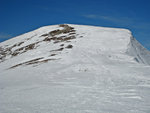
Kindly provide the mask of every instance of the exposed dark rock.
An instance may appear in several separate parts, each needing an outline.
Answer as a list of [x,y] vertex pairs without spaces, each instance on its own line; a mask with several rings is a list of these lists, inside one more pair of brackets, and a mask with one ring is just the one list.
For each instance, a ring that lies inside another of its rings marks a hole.
[[11,48],[5,48],[5,49],[1,47],[0,48],[0,59],[1,61],[0,62],[4,61],[5,57],[11,53]]
[[29,61],[18,64],[15,65],[10,67],[9,69],[11,69],[15,68],[19,66],[25,65],[29,65],[41,63],[45,63],[52,60],[58,60],[56,59],[48,59],[40,60],[44,58],[43,57],[39,58],[37,58]]
[[51,41],[51,39],[47,37],[42,41]]
[[16,56],[20,53],[19,52],[16,52],[12,53],[12,56]]
[[69,48],[73,48],[73,46],[72,45],[69,45],[65,48],[71,49]]
[[57,51],[61,51],[65,48],[61,48],[54,50],[50,51],[50,52]]
[[59,45],[62,46],[64,46],[64,44]]
[[54,30],[53,32],[52,30],[49,34],[52,36],[58,35],[64,32],[61,31],[63,30]]
[[37,43],[33,43],[26,46],[24,47],[20,47],[22,48],[17,49],[13,52],[11,54],[13,57],[18,55],[19,54],[26,52],[26,51],[34,49],[36,44],[40,42],[35,42]]
[[49,56],[55,56],[57,54],[52,54]]
[[77,33],[74,32],[70,32],[72,33],[69,33],[69,35],[73,35]]
[[67,25],[63,24],[60,24],[59,27],[65,27]]
[[15,65],[9,68],[9,69],[13,68],[26,64],[27,65],[31,63],[33,64],[34,63],[41,59],[43,59],[43,57],[39,58],[37,58],[29,61],[18,64]]
[[44,35],[40,35],[44,37],[50,35],[48,34],[42,34]]
[[19,46],[23,44],[25,42],[21,42],[16,45]]
[[34,49],[35,45],[35,43],[28,45],[25,47],[25,50],[29,50]]
[[56,50],[54,51],[61,51],[65,48],[61,48]]
[[77,38],[74,36],[69,36],[71,37],[67,37],[62,40],[64,41],[66,41]]
[[[52,36],[52,37],[60,34],[64,34],[68,33],[75,32],[74,28],[64,24],[58,26],[65,28],[62,30],[60,30],[58,29],[45,34],[41,35],[41,36],[45,37],[46,36]],[[74,34],[76,33],[71,33]]]

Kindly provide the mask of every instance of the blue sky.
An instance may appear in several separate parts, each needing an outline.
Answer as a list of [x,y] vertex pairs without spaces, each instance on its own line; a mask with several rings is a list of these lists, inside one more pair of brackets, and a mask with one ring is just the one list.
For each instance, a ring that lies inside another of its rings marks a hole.
[[131,30],[132,31],[135,38],[139,41],[147,48],[150,50],[150,1],[148,0],[0,0],[0,42],[21,34],[25,33],[40,27],[42,26],[49,25],[66,23],[79,24],[92,25],[108,27],[126,28]]

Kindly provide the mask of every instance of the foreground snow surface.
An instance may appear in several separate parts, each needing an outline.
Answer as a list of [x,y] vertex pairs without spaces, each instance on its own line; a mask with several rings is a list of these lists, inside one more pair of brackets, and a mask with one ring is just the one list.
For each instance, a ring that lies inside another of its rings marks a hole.
[[[140,57],[142,60],[138,59],[141,52],[145,56],[150,53],[146,50],[145,54],[139,49],[137,53],[131,46],[131,33],[127,30],[87,26],[69,25],[75,28],[76,32],[76,39],[71,40],[71,42],[63,42],[54,44],[51,42],[42,42],[34,49],[14,57],[7,56],[5,61],[0,63],[0,113],[150,113],[150,67],[147,62],[148,57]],[[7,41],[0,44],[0,46],[12,45],[18,41],[24,41],[28,38],[33,37],[33,38],[25,42],[23,46],[42,39],[41,35],[57,28],[62,29],[57,26],[47,26]],[[40,57],[44,57],[44,59],[51,57],[56,59],[45,63],[29,65],[23,65],[10,69],[11,66]],[[67,46],[69,44],[73,45],[73,48],[51,53],[53,49],[59,49],[60,44],[63,44]],[[138,44],[133,42],[135,48],[140,48]],[[48,56],[51,54],[58,54],[55,56]],[[133,53],[127,54],[130,52],[135,52]]]

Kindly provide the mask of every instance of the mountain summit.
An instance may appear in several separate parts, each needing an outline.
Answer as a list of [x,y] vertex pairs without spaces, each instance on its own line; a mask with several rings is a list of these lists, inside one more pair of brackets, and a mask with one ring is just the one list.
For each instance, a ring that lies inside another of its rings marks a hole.
[[126,29],[110,28],[68,24],[63,24],[61,25],[46,26],[22,35],[13,38],[4,42],[0,43],[0,101],[0,112],[9,113],[50,113],[128,113],[148,113],[150,109],[150,65],[150,52],[143,47],[132,35],[130,31]]

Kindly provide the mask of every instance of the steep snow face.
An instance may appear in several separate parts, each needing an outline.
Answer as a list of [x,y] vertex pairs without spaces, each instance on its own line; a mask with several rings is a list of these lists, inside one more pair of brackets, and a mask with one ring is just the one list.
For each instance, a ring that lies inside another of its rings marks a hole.
[[66,25],[62,25],[46,26],[25,34],[19,36],[4,42],[0,43],[0,112],[5,113],[79,113],[149,113],[150,111],[150,58],[150,53],[140,44],[133,37],[130,31],[125,29],[108,28],[100,27],[77,25],[68,24]]
[[127,52],[127,54],[128,54],[135,57],[136,58],[134,58],[137,62],[146,64],[150,65],[150,52],[141,45],[136,39],[131,36],[130,42],[129,45]]

